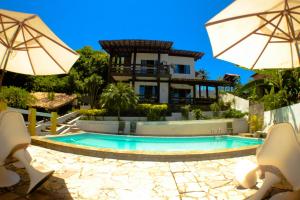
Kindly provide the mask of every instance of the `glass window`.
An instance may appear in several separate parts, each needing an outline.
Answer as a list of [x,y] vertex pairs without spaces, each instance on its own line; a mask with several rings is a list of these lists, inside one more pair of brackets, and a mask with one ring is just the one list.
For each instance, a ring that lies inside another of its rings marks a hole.
[[181,74],[190,74],[190,67],[191,66],[187,65],[176,64],[174,69],[174,73]]
[[139,92],[140,92],[139,94],[145,98],[149,98],[157,96],[158,92],[158,90],[157,86],[140,86]]

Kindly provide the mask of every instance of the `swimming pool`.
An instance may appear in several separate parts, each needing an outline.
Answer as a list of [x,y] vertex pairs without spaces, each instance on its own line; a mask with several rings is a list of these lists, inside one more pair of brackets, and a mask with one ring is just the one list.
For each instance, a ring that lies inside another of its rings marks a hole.
[[232,136],[210,136],[188,137],[145,137],[122,135],[113,135],[94,133],[83,133],[79,134],[54,137],[47,137],[48,140],[70,144],[91,147],[120,150],[141,151],[177,152],[180,151],[209,151],[225,149],[233,149],[237,148],[253,146],[258,145],[263,143],[262,139],[251,138],[247,138]]

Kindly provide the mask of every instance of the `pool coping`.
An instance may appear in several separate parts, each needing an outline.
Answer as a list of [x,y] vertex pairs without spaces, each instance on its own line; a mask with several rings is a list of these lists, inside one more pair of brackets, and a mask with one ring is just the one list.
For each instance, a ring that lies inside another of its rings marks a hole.
[[[220,159],[252,155],[256,154],[256,150],[259,145],[255,145],[244,147],[228,149],[213,150],[205,151],[174,151],[170,152],[162,151],[156,152],[152,151],[130,150],[120,150],[105,148],[98,148],[66,143],[50,140],[49,140],[44,136],[32,136],[32,144],[38,146],[54,150],[70,153],[82,155],[102,158],[117,159],[123,160],[144,161],[172,162],[185,161],[196,161],[203,160]],[[246,138],[240,136],[232,136],[237,137]],[[60,136],[58,135],[52,135],[55,136]]]

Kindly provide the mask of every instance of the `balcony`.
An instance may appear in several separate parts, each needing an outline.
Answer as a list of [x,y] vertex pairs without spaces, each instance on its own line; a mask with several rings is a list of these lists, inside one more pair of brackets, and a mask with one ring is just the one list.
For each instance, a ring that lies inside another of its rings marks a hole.
[[150,96],[138,95],[139,99],[139,103],[158,103],[158,97],[156,96]]
[[184,105],[191,104],[189,105],[205,104],[211,104],[217,101],[215,98],[194,98],[184,97],[186,98],[178,97],[171,97],[170,104],[177,104],[182,105],[180,104]]
[[111,68],[111,75],[114,76],[133,76],[134,74],[137,76],[152,77],[156,76],[165,77],[170,77],[170,69],[169,71],[170,66],[168,65],[153,66],[153,65],[146,66],[144,65],[136,64],[135,70],[133,69],[133,65],[113,65]]

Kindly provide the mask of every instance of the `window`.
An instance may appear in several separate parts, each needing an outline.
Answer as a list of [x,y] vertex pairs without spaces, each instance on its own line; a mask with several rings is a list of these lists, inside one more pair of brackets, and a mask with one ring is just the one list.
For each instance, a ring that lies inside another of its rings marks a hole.
[[158,61],[156,60],[141,60],[141,73],[146,74],[155,74],[156,72]]
[[177,64],[176,66],[175,64],[174,73],[181,74],[190,74],[190,65],[185,65]]
[[157,86],[140,86],[139,95],[143,97],[143,98],[147,98],[156,97],[158,93],[158,91]]
[[172,96],[176,98],[191,98],[191,90],[189,89],[173,89],[173,94]]

